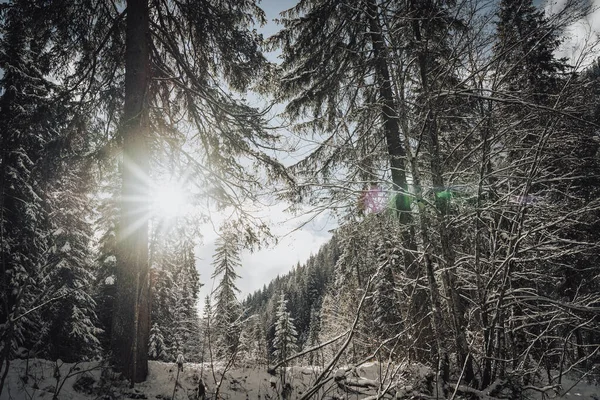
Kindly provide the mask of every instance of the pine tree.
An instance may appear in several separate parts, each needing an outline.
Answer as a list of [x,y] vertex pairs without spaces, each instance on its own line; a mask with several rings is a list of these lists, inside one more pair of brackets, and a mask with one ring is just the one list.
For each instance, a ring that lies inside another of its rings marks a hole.
[[[77,360],[93,356],[98,350],[98,330],[95,324],[94,304],[89,294],[91,252],[90,243],[89,209],[85,196],[88,182],[79,181],[88,178],[89,166],[80,159],[88,150],[93,133],[86,130],[84,107],[72,108],[77,102],[61,84],[65,52],[60,48],[69,41],[60,35],[65,31],[52,25],[61,16],[51,15],[52,5],[14,0],[3,5],[0,15],[0,68],[3,72],[0,82],[0,210],[1,254],[0,289],[2,307],[0,311],[0,357],[3,371],[0,383],[0,393],[3,388],[10,360],[17,345],[43,352],[46,356]],[[54,336],[61,336],[62,343],[55,340]],[[53,312],[61,314],[50,320]]]
[[252,360],[256,363],[261,366],[266,366],[268,363],[268,353],[267,342],[266,338],[265,331],[263,324],[258,318],[255,318],[255,321],[252,327],[251,344],[249,354]]
[[175,272],[175,295],[174,324],[172,328],[174,333],[177,352],[185,353],[187,362],[194,360],[199,349],[195,348],[197,340],[199,320],[196,308],[199,288],[200,290],[199,276],[195,264],[195,258],[193,254],[193,247],[190,242],[184,241],[177,249],[178,256],[177,260],[179,267]]
[[499,5],[497,31],[497,42],[495,48],[495,53],[498,58],[498,72],[502,75],[499,80],[500,84],[508,91],[516,94],[522,98],[527,97],[531,99],[541,100],[540,95],[552,93],[557,83],[556,73],[565,70],[564,60],[556,60],[554,53],[560,43],[553,27],[548,25],[545,19],[543,11],[536,8],[531,0],[502,0]]
[[168,350],[165,344],[163,335],[160,328],[157,323],[153,323],[150,333],[149,344],[149,348],[148,352],[150,359],[155,360],[166,361],[170,360],[168,356]]
[[395,279],[390,264],[390,260],[386,258],[385,254],[380,255],[380,265],[375,277],[373,297],[374,308],[373,311],[373,319],[380,338],[385,339],[393,338],[401,331],[402,319],[395,289]]
[[220,277],[220,281],[214,292],[215,301],[214,312],[214,326],[216,350],[217,357],[222,358],[230,357],[236,353],[240,333],[238,323],[241,316],[241,306],[237,299],[237,294],[239,290],[236,286],[235,281],[240,277],[235,270],[241,266],[239,250],[239,242],[235,236],[225,228],[224,233],[217,241],[213,262],[214,270],[212,278]]
[[96,304],[91,296],[93,280],[93,262],[91,248],[92,228],[88,218],[92,215],[88,196],[89,190],[87,186],[91,181],[89,166],[72,162],[69,166],[65,165],[57,172],[61,175],[56,185],[50,186],[47,191],[49,214],[51,215],[50,226],[52,230],[48,260],[42,271],[44,278],[41,283],[50,297],[61,297],[57,300],[52,302],[41,316],[44,332],[40,339],[46,356],[52,359],[61,359],[67,362],[73,362],[99,354],[100,346],[99,338],[101,330],[97,327],[98,323],[95,311]]
[[[0,56],[0,67],[4,72],[0,80],[1,89],[0,106],[0,129],[2,133],[0,140],[0,225],[2,235],[0,280],[2,293],[2,308],[0,312],[1,362],[6,364],[4,376],[14,350],[26,340],[29,332],[36,336],[40,328],[35,322],[35,318],[16,318],[35,305],[35,297],[39,294],[35,284],[46,247],[43,206],[43,182],[36,168],[43,156],[45,143],[53,138],[47,125],[52,119],[51,95],[54,87],[43,78],[48,68],[39,47],[44,46],[43,31],[37,31],[35,22],[27,19],[25,4],[21,2],[5,10],[2,15],[2,34]],[[5,381],[3,376],[0,389]]]
[[213,332],[214,329],[213,324],[213,314],[211,300],[210,296],[206,296],[203,309],[203,313],[201,321],[201,328],[200,332],[201,338],[201,358],[200,362],[202,363],[213,360],[213,341],[214,337]]
[[111,332],[111,345],[117,366],[133,384],[145,380],[148,372],[147,354],[150,328],[150,302],[148,248],[148,221],[145,215],[140,216],[140,210],[145,214],[149,208],[147,193],[147,179],[150,175],[150,161],[148,133],[150,129],[149,111],[150,65],[150,21],[148,0],[128,0],[127,7],[125,37],[125,89],[120,133],[122,137],[123,165],[121,174],[122,180],[119,223],[117,233],[118,243],[116,277],[116,289]]
[[248,318],[244,320],[244,321],[240,328],[239,341],[236,354],[236,360],[241,362],[245,365],[256,365],[258,360],[254,359],[252,354],[255,346],[254,337],[254,325],[251,320],[253,317]]
[[[287,301],[284,293],[282,290],[277,305],[276,317],[275,334],[273,341],[274,352],[273,355],[276,362],[283,362],[297,351],[296,343],[297,337],[297,332],[294,324],[294,320],[287,309]],[[284,364],[284,368],[288,365]]]
[[176,358],[177,354],[183,353],[189,362],[199,359],[200,346],[199,329],[200,323],[196,308],[198,293],[201,286],[193,252],[193,244],[186,231],[187,224],[182,222],[172,227],[168,235],[162,235],[158,237],[162,230],[158,228],[153,239],[152,264],[152,280],[153,284],[152,303],[152,322],[160,328],[172,359]]
[[[320,309],[313,307],[310,314],[311,316],[310,320],[310,324],[307,342],[305,347],[310,348],[314,347],[320,344],[321,324],[321,320]],[[317,350],[318,351],[309,353],[308,357],[308,361],[309,365],[320,365],[324,361],[322,355],[321,351]]]
[[[407,24],[403,17],[410,2],[390,2],[364,1],[351,7],[332,0],[307,0],[281,14],[284,28],[270,39],[272,45],[282,49],[282,77],[274,90],[282,101],[287,101],[286,114],[294,120],[300,120],[298,130],[314,136],[314,131],[323,133],[321,142],[312,153],[293,167],[300,179],[304,179],[305,197],[311,201],[324,203],[334,200],[337,210],[342,203],[348,213],[362,212],[356,208],[356,192],[367,192],[374,187],[390,200],[389,206],[396,214],[403,228],[400,232],[403,244],[403,262],[407,273],[415,283],[416,307],[412,308],[413,317],[427,325],[426,292],[415,282],[423,275],[420,264],[414,261],[415,241],[407,176],[409,168],[407,155],[409,123],[405,106],[398,94],[403,88],[397,86],[405,71],[404,55],[395,54],[390,45],[399,40],[403,42]],[[332,195],[323,197],[320,191],[311,190],[316,186],[325,189]]]

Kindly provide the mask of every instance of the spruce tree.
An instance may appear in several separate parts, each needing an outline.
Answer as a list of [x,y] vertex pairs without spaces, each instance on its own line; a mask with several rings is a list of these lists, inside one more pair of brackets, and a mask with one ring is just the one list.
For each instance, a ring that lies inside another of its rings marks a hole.
[[252,360],[261,366],[266,366],[268,362],[268,351],[266,338],[265,331],[263,324],[258,318],[258,315],[257,317],[252,325],[252,329],[251,342],[249,354]]
[[[276,362],[283,362],[297,351],[296,343],[297,337],[297,332],[294,324],[294,320],[287,309],[287,302],[284,291],[282,291],[278,300],[276,314],[275,335],[273,341],[273,346],[274,350],[273,355]],[[285,363],[283,367],[284,369],[287,365]]]
[[507,91],[515,94],[521,98],[528,98],[532,100],[541,100],[541,95],[550,93],[555,90],[557,82],[557,72],[565,70],[564,60],[557,60],[553,53],[560,43],[553,27],[548,25],[543,12],[534,5],[532,0],[502,0],[499,5],[497,29],[497,41],[494,49],[498,64],[500,77],[499,82]]
[[[279,84],[274,86],[280,99],[288,102],[285,114],[298,122],[296,129],[312,138],[321,133],[319,144],[312,153],[292,167],[299,177],[306,199],[322,204],[334,202],[337,211],[342,203],[347,214],[365,213],[359,198],[357,207],[357,193],[379,192],[385,199],[379,207],[391,207],[401,224],[403,266],[413,283],[414,307],[410,308],[411,318],[422,322],[413,326],[413,335],[427,341],[423,332],[428,330],[427,293],[419,281],[424,276],[421,264],[414,260],[417,248],[411,206],[413,195],[409,192],[408,177],[410,169],[410,140],[412,124],[404,96],[404,80],[413,78],[411,54],[406,55],[407,32],[414,17],[410,15],[410,2],[393,2],[362,1],[351,7],[332,0],[310,0],[302,3],[283,13],[283,29],[271,38],[271,43],[282,50],[282,76]],[[323,196],[325,190],[329,195]]]
[[125,37],[125,91],[120,131],[123,155],[122,181],[119,224],[117,232],[118,243],[116,277],[116,290],[111,331],[111,347],[115,358],[115,362],[131,383],[145,381],[148,372],[147,353],[150,330],[150,303],[148,245],[148,221],[145,215],[149,208],[147,179],[150,175],[149,133],[150,129],[149,113],[150,63],[150,17],[148,0],[127,0],[127,7]]
[[66,362],[73,362],[99,355],[101,330],[97,327],[96,304],[91,295],[93,286],[92,229],[89,219],[91,215],[88,186],[91,181],[89,165],[73,162],[69,165],[64,165],[57,171],[60,175],[57,185],[49,187],[47,193],[52,234],[49,243],[50,249],[47,262],[42,271],[45,276],[40,283],[48,293],[44,298],[52,296],[61,298],[52,302],[40,316],[44,329],[40,339],[46,356],[53,360],[59,358]]
[[213,362],[213,342],[214,338],[213,333],[213,314],[211,300],[210,296],[206,296],[205,298],[202,316],[201,321],[201,328],[199,333],[201,336],[201,347],[200,362],[203,363],[208,361]]
[[[98,347],[93,302],[89,296],[91,248],[90,243],[89,208],[85,196],[89,167],[81,158],[89,149],[92,132],[85,136],[87,118],[83,116],[82,108],[72,107],[77,102],[62,84],[65,51],[60,46],[69,47],[61,34],[65,31],[52,25],[60,17],[52,13],[52,4],[14,0],[2,5],[0,12],[0,68],[3,72],[0,82],[0,206],[1,259],[0,286],[2,307],[0,311],[0,362],[3,367],[0,388],[2,393],[10,361],[17,347],[22,346],[50,357],[79,360],[97,353]],[[55,310],[60,310],[60,317],[49,318]],[[55,338],[58,334],[64,342],[62,346]]]
[[[305,347],[310,348],[314,347],[320,344],[321,326],[321,320],[320,309],[315,307],[311,308],[310,317],[311,315],[308,337],[307,342]],[[324,361],[322,355],[321,351],[317,350],[309,353],[308,358],[308,365],[320,365]]]
[[[296,126],[301,133],[323,132],[322,140],[315,150],[292,168],[303,181],[300,187],[308,199],[313,195],[316,202],[327,202],[334,200],[338,209],[342,203],[347,212],[356,212],[356,193],[367,190],[373,185],[382,185],[393,200],[391,205],[405,229],[401,232],[405,251],[403,255],[405,267],[413,278],[419,277],[418,264],[413,262],[415,243],[410,227],[412,221],[407,181],[406,146],[401,137],[401,124],[405,116],[400,114],[392,72],[395,68],[389,44],[391,27],[384,25],[387,19],[394,20],[388,14],[401,13],[398,3],[380,4],[373,0],[359,2],[356,6],[349,6],[333,0],[311,0],[302,3],[282,13],[283,29],[269,39],[273,47],[282,49],[282,75],[274,90],[280,100],[287,102],[285,113],[293,120],[303,120]],[[332,196],[322,196],[320,192],[312,189],[321,185],[327,188]],[[420,318],[426,317],[424,310],[416,310]],[[423,297],[425,292],[417,291],[417,296]]]
[[159,326],[157,323],[153,323],[150,333],[149,344],[149,348],[148,352],[150,359],[155,360],[166,361],[170,361],[170,358],[168,356],[168,350],[165,344],[163,335]]
[[395,281],[389,259],[385,259],[386,255],[381,255],[379,267],[375,277],[374,284],[373,301],[374,305],[373,310],[373,319],[377,333],[381,339],[389,339],[394,337],[401,331],[402,321],[399,305],[395,291]]
[[153,284],[152,301],[152,322],[161,330],[170,358],[176,358],[177,354],[183,353],[188,361],[197,360],[199,350],[199,319],[196,308],[199,290],[201,286],[193,252],[193,243],[187,232],[187,223],[182,221],[174,225],[167,235],[162,235],[163,231],[160,227],[154,232],[152,259],[152,280]]
[[214,325],[216,351],[217,357],[222,358],[230,357],[236,353],[239,340],[239,320],[241,316],[241,306],[237,298],[238,289],[235,283],[239,276],[235,270],[241,266],[239,242],[234,234],[226,228],[225,228],[221,237],[217,239],[215,253],[213,259],[214,270],[212,278],[220,277],[220,281],[214,292],[215,301],[214,310]]
[[[0,218],[2,241],[0,249],[2,261],[0,275],[2,302],[0,314],[1,335],[2,339],[0,351],[5,375],[14,350],[26,339],[27,331],[39,333],[39,327],[35,327],[35,321],[26,317],[16,319],[33,306],[37,295],[36,281],[42,256],[46,248],[43,207],[43,182],[35,168],[43,156],[45,143],[52,139],[48,124],[52,121],[51,105],[53,86],[43,78],[48,69],[38,46],[45,44],[32,21],[27,20],[26,8],[22,2],[3,9],[0,63],[3,75],[0,79],[2,91],[0,99],[0,152]],[[32,22],[30,27],[27,22]]]

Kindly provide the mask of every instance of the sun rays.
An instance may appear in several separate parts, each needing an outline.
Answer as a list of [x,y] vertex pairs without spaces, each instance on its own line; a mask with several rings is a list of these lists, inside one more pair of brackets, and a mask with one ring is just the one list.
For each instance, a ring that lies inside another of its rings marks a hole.
[[128,214],[127,224],[121,228],[121,240],[135,234],[150,222],[151,230],[165,235],[170,228],[175,226],[180,219],[191,215],[193,211],[192,195],[189,189],[189,183],[190,177],[184,173],[179,175],[173,172],[164,172],[159,175],[150,177],[146,174],[136,165],[130,161],[126,161],[123,166],[129,169],[136,177],[138,183],[134,189],[122,196],[122,210]]
[[190,205],[188,196],[181,182],[173,181],[168,182],[161,182],[151,187],[150,193],[151,211],[152,216],[162,220],[167,220],[184,216],[188,211]]

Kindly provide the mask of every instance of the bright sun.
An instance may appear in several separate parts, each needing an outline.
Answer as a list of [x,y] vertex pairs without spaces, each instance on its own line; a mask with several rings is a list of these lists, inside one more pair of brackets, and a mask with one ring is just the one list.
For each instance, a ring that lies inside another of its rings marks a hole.
[[170,182],[155,186],[152,191],[152,207],[153,213],[156,217],[168,219],[184,215],[189,207],[189,202],[187,194],[179,184]]

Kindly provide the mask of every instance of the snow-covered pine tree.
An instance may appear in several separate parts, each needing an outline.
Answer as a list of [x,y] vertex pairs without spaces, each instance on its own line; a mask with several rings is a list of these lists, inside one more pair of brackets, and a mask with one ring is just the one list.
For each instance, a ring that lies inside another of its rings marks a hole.
[[265,332],[264,325],[257,316],[252,326],[252,338],[251,347],[249,353],[252,359],[258,365],[262,366],[266,366],[268,362],[268,350],[266,336]]
[[322,261],[323,257],[319,257],[322,253],[320,250],[313,263],[306,265],[307,274],[305,288],[305,294],[307,305],[311,308],[316,304],[320,302],[320,298],[324,288],[325,283],[319,276],[319,271],[316,265],[325,264]]
[[238,238],[226,226],[222,231],[222,235],[217,239],[215,253],[213,259],[214,271],[212,275],[213,279],[220,277],[219,282],[213,293],[215,300],[214,311],[214,333],[215,353],[218,359],[228,358],[236,354],[240,332],[238,324],[241,313],[241,306],[237,298],[238,289],[235,283],[239,276],[235,270],[241,266],[240,255],[240,244]]
[[154,360],[167,361],[171,361],[168,355],[169,351],[165,344],[163,335],[159,326],[157,323],[153,323],[150,333],[149,344],[149,349],[148,353],[150,359]]
[[[400,333],[402,326],[402,319],[401,308],[396,291],[397,286],[394,272],[400,270],[400,262],[402,255],[400,249],[401,243],[395,241],[396,236],[392,234],[394,231],[391,225],[390,216],[384,212],[376,217],[378,226],[375,231],[377,235],[377,242],[375,252],[377,256],[378,267],[374,277],[373,290],[373,317],[375,331],[380,340],[384,340],[392,338],[396,336]],[[400,338],[398,338],[386,347],[388,348],[395,346]]]
[[91,177],[88,163],[84,163],[72,161],[67,165],[63,163],[60,168],[55,167],[55,172],[59,175],[56,183],[47,187],[45,195],[50,218],[49,223],[52,233],[49,239],[48,259],[42,271],[43,278],[40,282],[43,286],[46,294],[42,299],[59,298],[49,304],[47,310],[39,315],[44,327],[40,339],[44,356],[54,360],[59,358],[64,361],[71,362],[92,357],[100,353],[100,331],[95,310],[96,304],[91,295],[93,287],[93,279],[92,228],[90,223],[91,207],[89,196]]
[[199,334],[201,338],[200,361],[201,363],[206,362],[213,362],[213,314],[211,300],[211,296],[206,296],[205,298],[201,321],[200,330]]
[[[284,292],[282,291],[278,300],[276,314],[275,335],[273,341],[273,346],[274,350],[273,354],[275,362],[283,362],[297,351],[297,347],[296,343],[297,339],[297,332],[294,324],[294,320],[291,316],[287,308],[287,300]],[[288,366],[285,363],[283,367]]]
[[254,344],[253,329],[253,324],[251,320],[255,318],[253,315],[249,318],[244,320],[244,322],[240,326],[239,333],[239,340],[236,355],[236,361],[240,362],[244,365],[255,365],[255,361],[252,356],[252,352]]
[[101,336],[101,342],[104,349],[109,349],[111,335],[113,303],[115,294],[115,285],[117,242],[116,236],[119,211],[118,204],[120,189],[120,183],[117,172],[117,165],[109,165],[104,168],[100,168],[98,172],[98,193],[96,201],[97,207],[95,222],[95,236],[97,236],[95,268],[94,299],[97,305],[96,310],[100,327],[104,332]]
[[175,322],[175,311],[177,295],[173,275],[173,265],[164,263],[154,264],[151,274],[152,284],[152,321],[158,325],[163,333],[164,338],[167,348],[171,349],[174,345],[173,334],[173,329]]
[[162,230],[158,229],[153,237],[152,264],[151,274],[153,283],[153,297],[152,316],[153,324],[157,324],[163,334],[165,346],[169,351],[170,359],[175,359],[178,353],[183,352],[187,361],[198,360],[200,349],[198,333],[200,323],[196,308],[198,293],[200,286],[199,277],[195,264],[192,239],[188,237],[185,221],[179,221],[166,236]]
[[[369,213],[362,221],[348,223],[340,229],[338,233],[340,242],[341,254],[335,265],[335,280],[332,285],[328,307],[334,310],[333,312],[322,310],[327,314],[323,321],[323,331],[327,338],[335,336],[351,326],[360,297],[355,293],[361,293],[371,276],[376,273],[377,261],[375,247],[378,215]],[[370,295],[369,300],[363,304],[363,311],[353,337],[349,361],[353,362],[370,353],[377,345],[373,336],[372,303]]]
[[[118,153],[123,156],[120,207],[115,294],[111,340],[114,360],[126,377],[138,383],[147,376],[147,349],[150,326],[150,308],[148,246],[148,221],[138,211],[147,206],[147,192],[153,152],[164,147],[179,147],[191,126],[194,132],[187,149],[195,160],[188,165],[199,185],[221,206],[240,206],[241,201],[253,196],[253,190],[262,187],[263,179],[255,179],[253,168],[242,167],[237,157],[265,167],[272,177],[286,174],[280,163],[263,152],[262,144],[273,145],[278,138],[266,130],[263,116],[230,91],[243,91],[258,78],[267,62],[260,51],[261,36],[251,28],[264,20],[264,14],[254,1],[232,4],[215,2],[209,7],[195,7],[193,1],[151,2],[147,0],[128,0],[125,7],[103,6],[89,0],[75,0],[67,2],[38,2],[11,0],[2,9],[2,17],[13,12],[16,2],[28,12],[40,16],[45,29],[38,29],[23,18],[16,18],[19,34],[39,48],[60,56],[60,64],[50,57],[40,59],[36,66],[41,70],[54,66],[53,77],[61,76],[76,100],[76,107],[86,108],[108,137],[118,137],[117,146],[104,146],[97,152]],[[245,239],[255,242],[257,230],[249,228]],[[49,43],[45,38],[54,36],[63,39],[63,43]],[[181,43],[193,46],[193,51],[182,54]],[[36,93],[31,90],[16,88],[22,93]],[[234,189],[229,182],[244,182]],[[92,19],[88,10],[94,10]]]
[[174,292],[175,298],[174,319],[174,323],[171,329],[174,338],[173,349],[172,348],[174,357],[180,352],[185,354],[187,362],[191,362],[196,360],[199,353],[198,340],[199,320],[196,309],[196,301],[193,294],[189,288],[193,283],[188,273],[178,276]]
[[[310,315],[311,315],[308,337],[305,348],[310,348],[315,347],[321,343],[320,337],[321,329],[321,321],[320,308],[312,307]],[[324,361],[322,353],[322,350],[317,350],[308,354],[308,365],[321,365]]]
[[0,224],[1,236],[0,255],[1,259],[0,284],[2,300],[0,310],[0,364],[4,367],[0,390],[2,390],[8,363],[19,345],[32,346],[39,335],[40,329],[36,316],[31,315],[19,317],[38,304],[36,299],[41,292],[36,282],[39,278],[40,267],[44,264],[44,254],[47,249],[47,235],[45,215],[43,208],[43,181],[38,166],[46,150],[45,145],[52,140],[54,134],[51,129],[53,117],[52,96],[54,86],[44,78],[48,71],[47,55],[42,52],[47,43],[44,39],[44,31],[27,13],[27,2],[16,2],[2,9],[0,49],[0,68],[3,72],[0,81],[0,189]]
[[[94,303],[90,296],[91,237],[89,200],[85,197],[90,188],[89,164],[83,158],[95,133],[86,127],[85,106],[79,103],[65,90],[61,80],[67,53],[61,47],[73,38],[61,37],[61,27],[53,26],[50,21],[61,18],[60,14],[48,15],[49,4],[14,0],[3,5],[0,15],[0,68],[3,72],[0,84],[0,228],[2,234],[0,284],[2,303],[0,310],[0,362],[4,368],[0,388],[2,392],[9,361],[16,346],[21,345],[50,357],[77,360],[92,356],[98,349],[98,330],[95,325]],[[57,342],[54,336],[61,336]]]
[[400,331],[402,326],[402,320],[400,312],[400,308],[395,291],[395,281],[392,269],[389,264],[388,260],[382,259],[377,273],[375,277],[373,297],[373,314],[374,326],[378,336],[381,340],[390,339],[395,337],[397,338],[387,346],[388,348],[396,345],[400,338],[396,337]]
[[254,366],[267,366],[267,344],[263,325],[259,319],[259,315],[252,315],[244,320],[241,328],[241,332],[239,341],[238,352],[235,358],[240,361],[245,365]]

